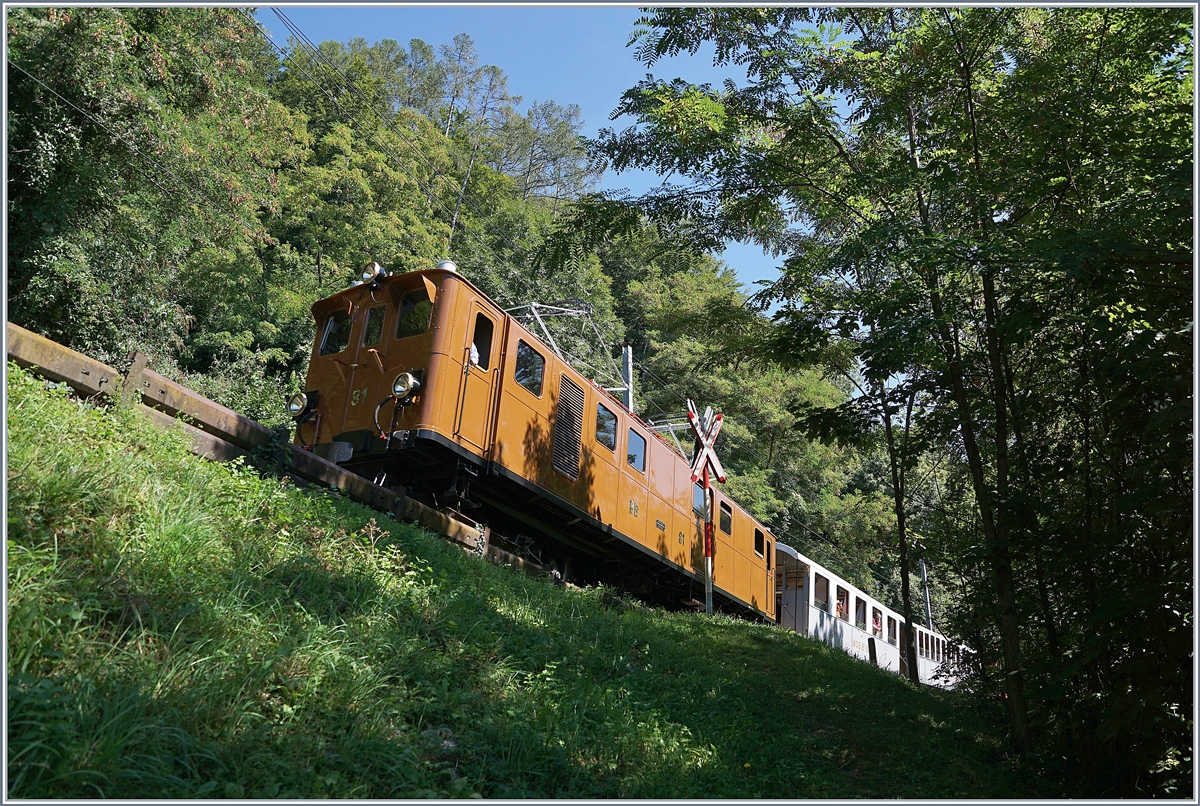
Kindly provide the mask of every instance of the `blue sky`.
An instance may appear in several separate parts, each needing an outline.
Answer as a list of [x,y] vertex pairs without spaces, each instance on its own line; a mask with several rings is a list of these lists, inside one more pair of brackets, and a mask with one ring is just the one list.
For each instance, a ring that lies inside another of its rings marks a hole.
[[[524,98],[523,110],[533,101],[547,100],[581,106],[586,136],[594,136],[602,127],[622,126],[629,122],[608,120],[623,92],[645,77],[647,70],[634,57],[634,48],[625,47],[641,13],[637,6],[366,6],[284,6],[281,11],[312,41],[336,40],[343,42],[360,35],[370,43],[390,37],[405,46],[416,37],[435,47],[451,41],[456,34],[467,33],[473,39],[482,64],[495,64],[507,74],[509,91]],[[658,78],[681,77],[697,83],[719,83],[730,76],[741,85],[745,73],[734,74],[733,68],[713,68],[711,52],[661,61],[651,71]],[[776,260],[763,255],[759,247],[732,243],[721,257],[734,269],[743,285],[777,277]],[[658,183],[657,177],[636,172],[610,173],[604,175],[602,189],[626,188],[637,194]],[[256,15],[281,46],[287,42],[287,28],[269,8],[261,8]]]

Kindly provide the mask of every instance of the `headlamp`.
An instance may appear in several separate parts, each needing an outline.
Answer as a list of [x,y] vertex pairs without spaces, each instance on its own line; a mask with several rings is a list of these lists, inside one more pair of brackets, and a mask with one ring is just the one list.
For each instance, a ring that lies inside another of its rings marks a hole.
[[392,389],[393,394],[398,398],[402,400],[412,394],[420,386],[420,382],[412,373],[404,372],[397,375],[393,382]]
[[386,271],[381,265],[376,262],[371,262],[362,271],[360,276],[363,283],[370,283],[387,275]]
[[307,410],[309,403],[307,395],[301,392],[294,395],[289,399],[288,406],[289,412],[294,418],[298,417]]

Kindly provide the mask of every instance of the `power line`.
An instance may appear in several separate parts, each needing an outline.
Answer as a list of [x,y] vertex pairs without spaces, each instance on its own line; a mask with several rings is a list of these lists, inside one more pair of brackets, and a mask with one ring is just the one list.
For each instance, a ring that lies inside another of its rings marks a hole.
[[[359,130],[365,130],[372,143],[394,160],[396,166],[411,179],[425,194],[431,205],[435,205],[442,208],[443,212],[450,213],[449,209],[444,206],[429,187],[419,179],[404,165],[403,160],[387,146],[379,141],[374,133],[369,132],[365,126],[361,126]],[[345,109],[335,96],[301,66],[294,64],[290,66],[297,70],[317,89],[324,93],[339,111],[344,115],[347,122],[353,124],[360,124],[358,118]],[[285,60],[288,54],[286,50],[267,37],[267,41]],[[258,22],[244,12],[240,12],[263,33],[263,29],[259,26]]]
[[[193,186],[149,155],[143,152],[101,121],[62,95],[33,74],[11,60],[7,60],[8,65],[22,73],[72,108],[104,130],[136,155],[148,161],[183,188],[187,190],[193,199],[210,208],[219,214],[230,218],[245,229],[251,236],[258,237],[264,234],[261,229],[251,225],[239,216],[230,211],[222,210],[207,194]],[[139,170],[157,187],[164,193],[170,195],[171,191],[161,185],[153,175],[141,169],[135,163],[128,163],[133,167]]]
[[[407,136],[382,115],[349,77],[320,50],[305,33],[278,8],[271,9],[298,42],[315,60],[322,73],[329,78],[344,92],[353,94],[364,102],[363,106],[379,119],[385,128],[393,133],[410,154],[436,174],[438,169]],[[449,208],[438,200],[432,190],[406,168],[399,156],[377,139],[373,133],[367,133],[372,142],[394,160],[399,168],[415,182],[430,202],[449,215]],[[359,124],[361,119],[343,107],[335,96],[305,69],[294,62],[291,66],[297,70],[317,89],[324,93],[350,123]],[[474,241],[493,256],[500,267],[507,267],[507,263],[475,229],[463,221],[462,230]],[[241,13],[282,57],[287,58],[287,51],[275,43],[269,33],[252,17],[242,11]],[[608,360],[614,361],[611,352],[595,324],[588,319]],[[464,199],[464,204],[481,219],[487,218],[471,199]],[[502,230],[495,234],[515,253],[519,250]],[[575,355],[571,359],[581,363],[598,376],[605,374]],[[510,280],[516,277],[510,266],[508,272]]]

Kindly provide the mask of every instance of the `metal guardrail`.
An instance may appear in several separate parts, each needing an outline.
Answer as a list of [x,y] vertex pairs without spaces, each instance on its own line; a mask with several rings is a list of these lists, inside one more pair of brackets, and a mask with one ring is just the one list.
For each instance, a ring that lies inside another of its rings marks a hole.
[[[226,463],[279,439],[274,430],[202,396],[146,367],[146,356],[136,353],[130,371],[123,374],[103,363],[9,322],[7,326],[7,358],[47,379],[67,384],[83,397],[104,397],[115,399],[123,395],[138,396],[136,404],[156,425],[180,428],[189,436],[193,453],[214,461]],[[394,491],[375,484],[291,443],[286,444],[288,462],[284,471],[287,475],[344,492],[350,499],[381,512],[418,523],[457,542],[474,552],[535,573],[547,572],[545,568],[490,545],[490,530],[484,526],[459,520]]]

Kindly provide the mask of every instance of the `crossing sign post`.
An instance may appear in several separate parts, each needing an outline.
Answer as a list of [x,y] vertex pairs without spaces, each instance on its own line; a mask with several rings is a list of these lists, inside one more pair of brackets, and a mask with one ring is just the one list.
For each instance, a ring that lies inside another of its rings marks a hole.
[[688,420],[696,439],[696,445],[691,466],[691,480],[695,483],[702,478],[705,504],[704,538],[706,613],[711,615],[713,611],[712,599],[714,542],[713,525],[713,499],[710,480],[710,472],[721,482],[726,481],[726,475],[715,452],[715,443],[724,417],[719,413],[713,416],[712,407],[707,407],[703,417],[699,416],[693,402],[688,399]]

